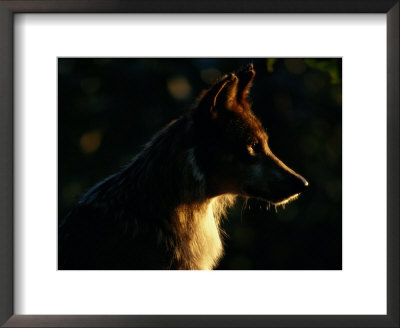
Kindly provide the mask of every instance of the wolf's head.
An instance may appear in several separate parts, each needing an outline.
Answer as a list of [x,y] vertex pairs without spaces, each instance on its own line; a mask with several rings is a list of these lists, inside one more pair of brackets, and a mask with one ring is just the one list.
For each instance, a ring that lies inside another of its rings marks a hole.
[[261,123],[252,112],[247,97],[248,92],[255,74],[254,67],[250,65],[235,74],[226,75],[215,84],[201,97],[197,107],[193,110],[192,115],[195,130],[196,158],[205,176],[207,187],[207,195],[214,196],[229,193],[265,199],[275,204],[283,203],[293,198],[305,189],[308,184],[304,178],[289,168],[272,153],[268,145],[268,137]]

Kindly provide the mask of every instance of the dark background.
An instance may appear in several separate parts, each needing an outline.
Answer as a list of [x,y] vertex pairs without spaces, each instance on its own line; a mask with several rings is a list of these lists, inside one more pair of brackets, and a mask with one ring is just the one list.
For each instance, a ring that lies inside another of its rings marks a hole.
[[265,202],[251,199],[246,203],[240,198],[230,211],[223,225],[229,236],[225,241],[225,255],[217,269],[271,269],[275,270],[298,269],[342,269],[342,114],[341,59],[333,58],[284,59],[214,58],[143,59],[133,58],[59,58],[58,63],[59,75],[58,90],[58,180],[59,218],[63,217],[82,192],[128,163],[156,131],[185,112],[200,93],[222,75],[236,70],[250,62],[254,63],[256,75],[250,95],[254,111],[268,131],[270,148],[286,164],[307,179],[310,186],[297,200],[276,210],[272,205],[269,210]]

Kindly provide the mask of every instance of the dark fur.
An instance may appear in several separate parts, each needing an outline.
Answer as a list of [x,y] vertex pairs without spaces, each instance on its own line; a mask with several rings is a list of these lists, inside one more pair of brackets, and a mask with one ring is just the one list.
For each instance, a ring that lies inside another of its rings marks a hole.
[[265,131],[258,119],[252,114],[246,96],[254,75],[254,69],[250,66],[234,75],[225,76],[203,95],[194,109],[159,132],[140,154],[125,168],[101,182],[84,194],[59,226],[59,269],[211,269],[218,263],[222,250],[219,222],[226,206],[232,203],[235,194],[261,198],[276,203],[284,202],[303,190],[307,183],[303,178],[288,168],[270,152]]

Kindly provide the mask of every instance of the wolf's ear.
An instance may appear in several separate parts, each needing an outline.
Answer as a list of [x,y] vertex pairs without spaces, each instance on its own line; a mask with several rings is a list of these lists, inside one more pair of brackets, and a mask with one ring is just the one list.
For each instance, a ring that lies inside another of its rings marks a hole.
[[238,86],[237,89],[237,102],[239,103],[243,103],[247,100],[247,96],[252,83],[253,77],[254,79],[255,73],[254,68],[252,63],[250,63],[247,67],[243,69],[236,74],[239,80]]
[[238,80],[237,76],[233,74],[226,75],[207,91],[201,99],[199,104],[199,108],[203,108],[211,113],[215,111],[218,108],[229,107],[235,103],[237,98],[237,92]]

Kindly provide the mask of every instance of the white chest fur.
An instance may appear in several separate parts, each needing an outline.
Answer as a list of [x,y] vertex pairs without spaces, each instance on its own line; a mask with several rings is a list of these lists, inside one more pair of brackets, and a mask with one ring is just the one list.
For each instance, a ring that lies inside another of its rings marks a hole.
[[225,213],[226,206],[233,204],[234,196],[219,196],[202,203],[181,205],[175,210],[174,231],[178,241],[175,251],[175,256],[182,269],[209,270],[215,267],[223,253],[223,248],[221,239],[220,222],[221,218]]

